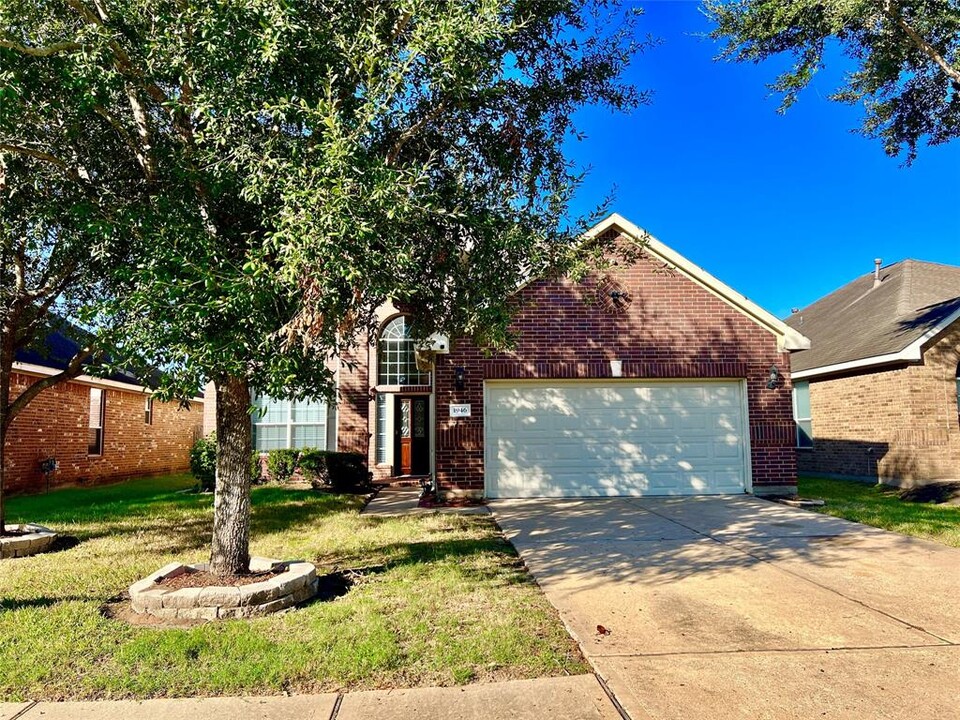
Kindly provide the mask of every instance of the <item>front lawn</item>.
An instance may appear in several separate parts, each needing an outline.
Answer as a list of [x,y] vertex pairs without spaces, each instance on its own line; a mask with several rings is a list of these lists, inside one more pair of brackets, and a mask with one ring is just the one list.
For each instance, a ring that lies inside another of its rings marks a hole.
[[960,506],[910,502],[899,499],[899,489],[881,485],[872,485],[849,481],[807,477],[799,477],[798,490],[801,497],[825,499],[826,503],[819,511],[838,517],[897,532],[933,540],[956,547],[960,547]]
[[360,568],[359,579],[346,595],[331,601],[316,602],[288,614],[247,621],[223,621],[189,628],[163,629],[136,626],[104,616],[100,607],[135,581],[170,561],[207,559],[212,497],[176,492],[193,484],[190,476],[171,476],[91,489],[62,490],[45,496],[12,498],[8,505],[9,522],[35,521],[81,539],[77,547],[30,558],[0,561],[0,700],[261,694],[457,684],[583,672],[588,670],[555,613],[489,518],[439,515],[384,519],[360,517],[361,498],[268,486],[253,490],[252,553],[257,555],[315,561],[319,573]]

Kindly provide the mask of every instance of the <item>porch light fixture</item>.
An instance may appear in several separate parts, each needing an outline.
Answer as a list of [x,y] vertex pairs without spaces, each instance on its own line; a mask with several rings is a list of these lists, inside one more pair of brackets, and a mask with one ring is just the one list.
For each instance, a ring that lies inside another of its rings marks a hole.
[[771,365],[769,372],[768,381],[766,385],[767,389],[775,389],[778,385],[782,377],[780,372],[776,365]]
[[455,367],[454,372],[454,385],[456,390],[461,391],[465,389],[465,367]]

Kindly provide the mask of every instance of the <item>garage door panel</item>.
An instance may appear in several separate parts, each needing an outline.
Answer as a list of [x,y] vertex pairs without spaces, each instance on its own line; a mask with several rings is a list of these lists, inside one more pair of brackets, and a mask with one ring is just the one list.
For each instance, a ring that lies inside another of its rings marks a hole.
[[739,383],[573,383],[554,386],[489,384],[485,414],[487,491],[493,497],[588,496],[721,493],[742,492],[746,484],[746,457]]

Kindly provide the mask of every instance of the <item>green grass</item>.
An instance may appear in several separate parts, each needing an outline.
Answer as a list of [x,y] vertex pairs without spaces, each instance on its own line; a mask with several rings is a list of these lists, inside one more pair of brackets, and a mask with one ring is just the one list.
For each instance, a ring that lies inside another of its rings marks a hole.
[[370,568],[344,597],[311,604],[289,613],[250,621],[224,621],[183,629],[137,627],[102,615],[101,606],[134,582],[172,560],[198,561],[207,559],[212,497],[176,492],[194,484],[190,476],[170,476],[98,488],[57,491],[46,496],[18,497],[8,501],[9,520],[38,522],[81,539],[80,545],[65,551],[0,562],[0,700],[130,698],[282,693],[456,684],[582,672],[587,668],[555,613],[489,518],[436,515],[384,519],[360,517],[357,497],[264,486],[253,490],[252,554],[286,559],[305,558],[318,563],[318,573],[354,568]]
[[960,506],[928,504],[902,501],[898,496],[899,490],[888,486],[863,484],[858,482],[808,477],[800,477],[798,482],[799,494],[803,497],[824,499],[827,503],[819,511],[838,517],[905,534],[937,541],[955,547],[960,547]]

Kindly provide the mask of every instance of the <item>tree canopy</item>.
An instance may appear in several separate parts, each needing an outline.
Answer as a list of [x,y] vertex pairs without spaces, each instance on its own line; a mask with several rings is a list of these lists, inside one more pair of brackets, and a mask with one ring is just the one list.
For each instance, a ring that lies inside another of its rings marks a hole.
[[[645,98],[620,78],[636,50],[629,13],[604,0],[237,0],[219,4],[186,0],[64,0],[62,6],[36,0],[7,0],[0,11],[0,152],[44,163],[93,204],[100,222],[131,241],[135,261],[110,268],[121,292],[100,309],[122,328],[111,340],[167,370],[161,393],[189,397],[206,377],[217,382],[219,451],[213,561],[218,572],[244,568],[250,435],[249,388],[284,397],[330,395],[335,387],[329,359],[346,353],[388,298],[411,310],[421,336],[439,328],[502,342],[511,316],[507,297],[529,275],[568,265],[579,224],[567,222],[567,203],[580,176],[563,155],[563,143],[576,134],[572,113],[587,103],[629,109]],[[218,533],[229,526],[236,536],[227,552],[218,552]]]
[[831,98],[851,104],[863,103],[866,113],[860,130],[866,136],[879,139],[889,155],[896,156],[905,151],[908,163],[915,158],[920,143],[941,144],[960,136],[960,4],[955,0],[704,0],[707,13],[717,24],[713,37],[727,41],[721,57],[756,63],[781,54],[792,55],[795,63],[770,86],[783,96],[782,110],[790,106],[825,63],[825,55],[833,41],[857,65]]

